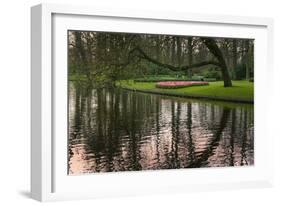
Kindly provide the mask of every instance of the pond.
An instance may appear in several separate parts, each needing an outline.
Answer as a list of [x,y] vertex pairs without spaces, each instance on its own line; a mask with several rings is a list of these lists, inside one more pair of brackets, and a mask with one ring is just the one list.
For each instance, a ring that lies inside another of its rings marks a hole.
[[70,82],[69,88],[68,151],[68,161],[69,175],[74,175],[99,172],[130,171],[164,169],[215,167],[245,166],[254,164],[254,106],[250,104],[243,104],[206,101],[142,93],[115,88],[107,89],[90,89],[81,84]]

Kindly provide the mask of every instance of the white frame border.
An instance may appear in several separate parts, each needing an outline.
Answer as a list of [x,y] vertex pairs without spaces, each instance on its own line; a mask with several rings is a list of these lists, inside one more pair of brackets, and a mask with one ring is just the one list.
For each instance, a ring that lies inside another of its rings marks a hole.
[[[52,118],[53,106],[52,97],[54,89],[52,75],[52,14],[86,15],[131,18],[146,19],[151,19],[185,21],[226,24],[231,25],[246,25],[263,26],[267,28],[268,38],[268,51],[267,56],[268,72],[269,76],[273,76],[273,20],[268,18],[227,16],[215,15],[210,15],[178,13],[175,12],[167,14],[166,12],[157,12],[141,11],[120,9],[114,10],[107,8],[98,8],[53,4],[42,4],[32,7],[31,12],[31,103],[31,194],[32,198],[42,201],[53,200],[65,200],[74,198],[67,194],[61,195],[52,192],[52,181],[54,181],[52,171],[53,154],[52,143],[52,130],[53,126]],[[197,191],[216,189],[227,189],[263,186],[272,186],[272,175],[268,179],[255,183],[251,182],[228,184],[204,185],[205,189],[200,189],[193,188]],[[178,190],[187,191],[191,191],[191,188],[185,188],[180,184]],[[95,193],[86,197],[81,194],[81,198],[88,198],[95,197]],[[270,146],[272,146],[273,137],[268,137]]]

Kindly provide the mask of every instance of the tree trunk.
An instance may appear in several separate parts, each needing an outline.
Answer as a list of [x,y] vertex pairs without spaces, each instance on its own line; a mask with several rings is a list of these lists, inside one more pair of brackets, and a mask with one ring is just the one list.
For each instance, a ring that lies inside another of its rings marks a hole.
[[232,70],[232,78],[235,79],[236,79],[236,75],[235,71],[237,67],[237,39],[233,39],[233,47],[232,54],[233,52],[233,57],[232,61],[233,59]]
[[221,51],[217,45],[214,39],[206,38],[201,38],[209,50],[216,58],[219,62],[221,70],[224,83],[224,87],[231,87],[232,85],[231,79],[229,73],[225,60]]
[[159,62],[160,60],[160,36],[157,36],[156,43],[156,58]]
[[[188,64],[191,65],[192,65],[193,61],[193,47],[192,40],[193,42],[193,37],[188,37],[188,43],[187,47],[188,53]],[[187,73],[187,75],[190,79],[192,76],[192,70],[188,70]]]
[[245,71],[246,75],[245,73],[246,80],[249,80],[250,76],[250,66],[249,62],[250,63],[249,59],[250,55],[249,42],[249,40],[246,40],[245,45],[245,51],[246,49],[245,57],[246,55],[245,62],[245,68],[246,66],[245,70],[247,71]]
[[177,49],[177,62],[178,66],[181,66],[182,62],[181,61],[182,51],[181,40],[179,36],[176,37]]
[[80,55],[81,62],[86,75],[89,81],[90,79],[91,81],[90,69],[89,71],[89,66],[86,54],[85,48],[83,44],[81,33],[82,32],[76,32],[75,35],[75,43],[78,55],[79,57]]
[[172,37],[172,45],[171,50],[172,48],[171,55],[171,59],[172,65],[175,65],[175,56],[176,42],[175,37]]
[[249,77],[254,77],[254,44],[250,44],[250,49],[248,61],[249,61],[249,66],[250,64],[249,69]]
[[225,39],[224,42],[224,46],[223,51],[226,63],[227,66],[230,67],[231,63],[230,64],[231,61],[229,48],[230,42],[228,39]]

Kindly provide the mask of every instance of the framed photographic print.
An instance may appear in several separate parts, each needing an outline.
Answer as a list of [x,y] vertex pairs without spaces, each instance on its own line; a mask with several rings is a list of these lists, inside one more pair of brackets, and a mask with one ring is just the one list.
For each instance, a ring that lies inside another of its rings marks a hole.
[[273,74],[272,61],[272,20],[267,18],[222,16],[189,14],[172,12],[168,13],[141,11],[132,11],[47,4],[35,6],[31,9],[32,71],[32,117],[31,192],[33,198],[42,201],[89,198],[128,195],[173,192],[203,191],[253,187],[264,187],[272,185],[272,147],[273,136],[270,130],[267,111],[271,104],[268,88],[272,87],[270,79]]

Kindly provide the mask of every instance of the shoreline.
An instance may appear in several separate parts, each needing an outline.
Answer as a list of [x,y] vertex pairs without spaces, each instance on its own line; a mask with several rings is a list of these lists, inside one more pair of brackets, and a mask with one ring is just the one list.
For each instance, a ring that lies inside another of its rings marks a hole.
[[176,97],[185,98],[197,99],[210,100],[221,101],[225,102],[240,103],[250,104],[254,104],[254,100],[238,99],[234,99],[223,97],[214,97],[198,95],[179,94],[163,92],[150,90],[146,90],[130,88],[127,87],[117,86],[118,87],[125,90],[146,93],[159,95],[163,95]]

